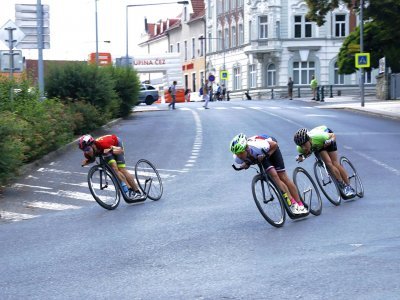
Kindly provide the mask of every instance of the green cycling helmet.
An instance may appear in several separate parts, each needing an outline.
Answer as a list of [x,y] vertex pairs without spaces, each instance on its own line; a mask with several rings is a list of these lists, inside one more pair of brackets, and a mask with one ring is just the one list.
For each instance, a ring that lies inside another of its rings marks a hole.
[[242,132],[234,137],[230,144],[230,151],[235,154],[237,154],[245,151],[247,146],[247,138]]

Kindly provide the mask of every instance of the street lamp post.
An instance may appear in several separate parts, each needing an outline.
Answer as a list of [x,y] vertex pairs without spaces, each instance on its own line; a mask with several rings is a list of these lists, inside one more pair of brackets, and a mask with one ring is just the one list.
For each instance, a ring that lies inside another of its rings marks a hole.
[[174,4],[181,4],[185,5],[189,4],[189,1],[178,1],[174,2],[168,2],[154,3],[140,4],[136,4],[126,5],[126,65],[128,65],[129,59],[129,36],[128,17],[128,8],[132,7],[147,6],[161,5]]
[[99,60],[98,43],[98,25],[97,8],[97,1],[99,0],[95,0],[95,21],[96,37],[96,66],[100,65],[99,64]]
[[[363,17],[363,13],[364,1],[362,0],[360,0],[360,53],[363,53],[364,51],[363,31],[364,27]],[[361,96],[361,106],[364,107],[364,88],[365,72],[364,68],[361,68],[360,84]]]

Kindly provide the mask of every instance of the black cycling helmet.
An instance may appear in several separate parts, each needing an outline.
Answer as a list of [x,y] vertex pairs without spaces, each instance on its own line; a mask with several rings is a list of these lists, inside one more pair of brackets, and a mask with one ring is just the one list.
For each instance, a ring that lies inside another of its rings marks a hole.
[[294,137],[294,141],[296,145],[301,146],[309,140],[308,131],[306,128],[301,128],[295,133]]

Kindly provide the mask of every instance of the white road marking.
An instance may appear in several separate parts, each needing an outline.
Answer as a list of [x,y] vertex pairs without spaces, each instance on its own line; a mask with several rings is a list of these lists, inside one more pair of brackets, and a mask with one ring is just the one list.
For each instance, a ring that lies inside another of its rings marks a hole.
[[247,108],[241,107],[231,107],[234,109],[243,110]]
[[32,202],[28,202],[26,203],[26,207],[30,207],[44,209],[61,211],[62,210],[73,209],[77,209],[82,208],[79,206],[62,204],[60,203],[55,203],[40,201],[34,201]]
[[69,198],[81,200],[86,201],[92,201],[94,200],[92,196],[89,192],[89,190],[88,189],[88,193],[77,192],[73,192],[69,191],[60,190],[56,192],[42,191],[33,191],[36,193],[50,194],[51,195]]
[[363,157],[372,162],[376,164],[381,167],[382,167],[398,176],[400,176],[400,170],[394,168],[380,161],[373,158],[366,154],[362,153],[358,151],[353,150],[353,148],[348,146],[344,146],[345,149],[351,150],[355,153],[362,157]]
[[215,109],[220,110],[225,110],[229,108],[224,107],[215,107]]
[[36,171],[41,172],[57,173],[60,174],[74,174],[87,175],[87,173],[81,172],[74,172],[61,170],[57,169],[44,168],[40,168]]
[[7,211],[0,211],[0,215],[1,217],[0,219],[3,219],[11,221],[19,221],[23,220],[30,219],[37,217],[36,215],[27,214],[11,212]]
[[34,188],[40,189],[51,190],[52,188],[40,186],[31,185],[16,183],[11,186],[13,188],[21,188],[25,187]]

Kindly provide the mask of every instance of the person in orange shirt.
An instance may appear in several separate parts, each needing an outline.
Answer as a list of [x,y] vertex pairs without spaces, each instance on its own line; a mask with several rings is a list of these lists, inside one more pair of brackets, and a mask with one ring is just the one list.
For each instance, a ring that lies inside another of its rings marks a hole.
[[105,160],[113,169],[117,175],[119,180],[127,185],[129,189],[129,197],[132,199],[136,199],[142,197],[142,195],[133,177],[126,168],[123,143],[116,135],[107,135],[94,139],[91,135],[87,134],[80,137],[78,143],[79,147],[84,153],[85,158],[82,162],[82,166],[84,166],[94,162],[96,156],[102,155]]

